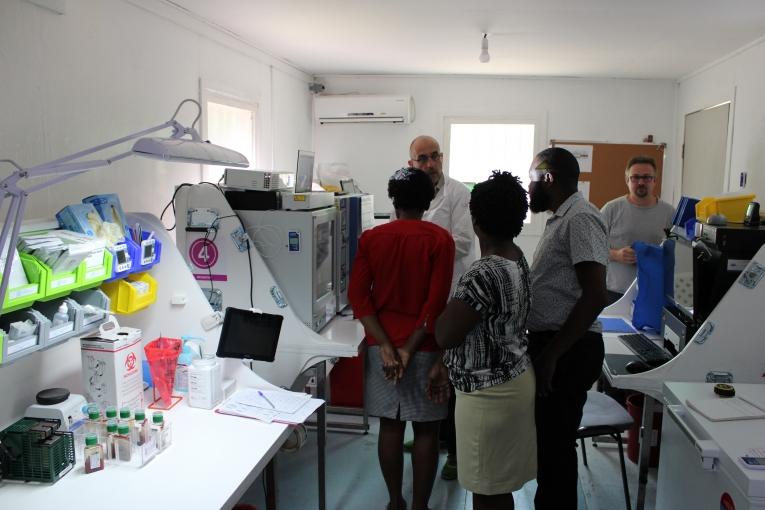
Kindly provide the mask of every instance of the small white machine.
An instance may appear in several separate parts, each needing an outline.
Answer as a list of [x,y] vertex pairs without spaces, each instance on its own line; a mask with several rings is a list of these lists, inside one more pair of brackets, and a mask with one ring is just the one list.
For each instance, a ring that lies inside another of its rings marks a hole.
[[292,173],[276,172],[261,170],[225,168],[224,183],[225,187],[240,189],[262,191],[266,191],[283,190],[291,188],[294,177]]
[[311,192],[297,193],[290,191],[281,192],[282,210],[314,210],[334,206],[335,197],[333,192]]
[[85,418],[83,408],[88,404],[82,395],[76,394],[68,394],[68,390],[59,398],[39,398],[43,393],[51,391],[57,391],[61,392],[66,391],[60,388],[55,388],[51,390],[45,390],[38,395],[38,403],[29,406],[25,412],[25,417],[33,418],[50,419],[60,420],[61,425],[59,430],[64,431],[68,431],[72,425]]

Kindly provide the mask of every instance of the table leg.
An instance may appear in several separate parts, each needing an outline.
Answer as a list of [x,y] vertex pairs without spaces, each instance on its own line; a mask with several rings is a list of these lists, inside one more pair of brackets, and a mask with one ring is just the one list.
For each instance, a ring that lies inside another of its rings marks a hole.
[[638,458],[638,485],[636,506],[636,510],[643,510],[645,505],[646,489],[653,434],[653,417],[656,400],[648,395],[644,396],[642,419],[640,431],[639,460]]
[[275,455],[268,463],[265,469],[264,475],[266,479],[266,508],[269,510],[276,510],[277,506],[276,502],[277,500],[276,478],[275,467]]
[[[317,409],[317,436],[318,458],[318,473],[319,495],[319,510],[325,510],[326,504],[325,475],[326,432],[327,426],[326,418],[327,408],[326,403]],[[326,401],[326,361],[322,361],[316,365],[316,390],[318,396]]]

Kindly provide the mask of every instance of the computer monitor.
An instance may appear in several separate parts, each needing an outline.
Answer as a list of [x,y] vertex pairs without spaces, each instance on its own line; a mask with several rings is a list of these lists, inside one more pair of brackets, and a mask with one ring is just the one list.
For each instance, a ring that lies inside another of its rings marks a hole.
[[279,315],[253,312],[248,310],[227,307],[216,354],[220,358],[233,358],[272,362],[275,358],[283,317]]
[[315,155],[314,152],[299,150],[298,152],[294,192],[297,193],[303,193],[310,192],[312,188],[313,175],[314,159]]

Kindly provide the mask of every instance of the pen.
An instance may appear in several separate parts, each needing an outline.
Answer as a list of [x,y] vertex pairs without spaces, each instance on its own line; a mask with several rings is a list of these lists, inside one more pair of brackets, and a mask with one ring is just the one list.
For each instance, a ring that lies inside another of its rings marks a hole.
[[272,407],[270,408],[275,408],[275,407],[271,401],[259,390],[258,389],[258,394]]

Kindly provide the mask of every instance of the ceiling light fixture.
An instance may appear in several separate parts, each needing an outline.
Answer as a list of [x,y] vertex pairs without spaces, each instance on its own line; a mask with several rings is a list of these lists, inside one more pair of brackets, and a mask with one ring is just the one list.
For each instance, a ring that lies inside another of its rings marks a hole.
[[490,58],[488,51],[488,40],[487,38],[488,34],[484,32],[483,37],[481,44],[481,52],[479,56],[479,60],[481,63],[485,63],[489,62]]

